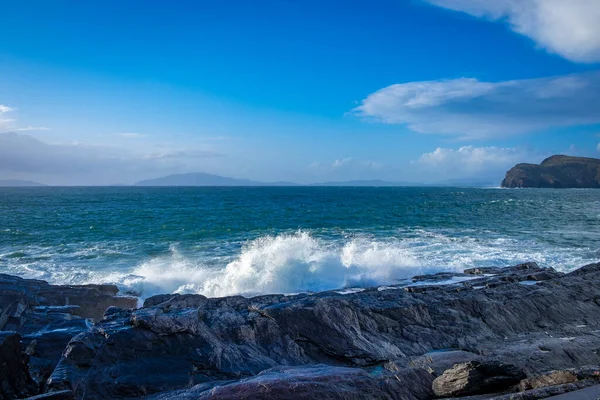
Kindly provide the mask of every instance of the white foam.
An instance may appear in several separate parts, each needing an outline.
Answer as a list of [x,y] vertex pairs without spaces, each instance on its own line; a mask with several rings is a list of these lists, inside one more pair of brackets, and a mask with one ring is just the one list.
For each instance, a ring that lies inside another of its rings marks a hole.
[[[318,236],[306,231],[302,231],[262,237],[246,242],[241,248],[232,247],[228,255],[216,257],[208,251],[171,245],[168,254],[137,261],[132,249],[125,245],[71,249],[70,258],[66,262],[64,250],[49,248],[16,249],[28,253],[28,257],[6,258],[6,250],[0,257],[0,271],[25,277],[43,279],[56,284],[116,283],[124,293],[133,293],[143,298],[162,293],[199,293],[207,296],[250,295],[269,293],[295,293],[398,284],[403,280],[417,275],[440,272],[462,272],[465,268],[514,265],[526,261],[536,261],[542,266],[568,270],[591,262],[584,256],[586,249],[563,249],[526,240],[492,236],[483,238],[478,231],[453,233],[420,229],[399,231],[387,237],[362,235],[336,236]],[[107,253],[113,258],[105,259]]]
[[155,293],[171,292],[180,293],[199,293],[209,296],[223,296],[236,294],[249,295],[265,293],[287,293],[312,292],[351,287],[375,286],[414,276],[424,272],[424,266],[404,247],[367,239],[353,239],[343,244],[316,238],[306,232],[261,237],[244,245],[240,254],[223,268],[216,268],[194,263],[174,251],[171,259],[157,258],[143,264],[121,280],[122,284],[130,290],[144,296]]

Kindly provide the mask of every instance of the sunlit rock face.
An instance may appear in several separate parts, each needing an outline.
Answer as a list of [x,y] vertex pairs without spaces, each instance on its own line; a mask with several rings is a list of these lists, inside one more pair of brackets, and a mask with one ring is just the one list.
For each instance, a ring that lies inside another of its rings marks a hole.
[[509,188],[600,188],[600,159],[556,155],[546,159],[540,165],[532,164],[518,164],[506,173],[506,177],[502,182],[502,187]]

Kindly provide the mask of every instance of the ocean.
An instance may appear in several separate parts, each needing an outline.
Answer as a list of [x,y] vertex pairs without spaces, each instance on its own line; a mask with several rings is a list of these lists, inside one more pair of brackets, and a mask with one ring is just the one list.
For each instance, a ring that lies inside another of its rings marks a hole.
[[600,259],[600,190],[493,189],[412,187],[219,187],[146,188],[142,187],[40,187],[36,188],[0,188],[0,272],[62,284],[114,283],[125,293],[145,298],[158,293],[198,293],[208,296],[242,295],[247,296],[266,293],[294,293],[395,284],[415,275],[445,271],[460,272],[466,268],[482,266],[508,266],[529,260],[565,272]]

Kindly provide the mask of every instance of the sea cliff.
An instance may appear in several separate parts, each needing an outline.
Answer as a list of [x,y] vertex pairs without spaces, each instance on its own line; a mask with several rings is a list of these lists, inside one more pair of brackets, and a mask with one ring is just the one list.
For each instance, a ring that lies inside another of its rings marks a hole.
[[[461,274],[418,275],[408,283],[362,290],[267,296],[210,298],[199,295],[166,294],[148,298],[142,308],[135,308],[135,299],[117,296],[113,286],[57,286],[0,274],[1,333],[0,344],[3,366],[0,373],[0,399],[39,395],[43,398],[62,399],[150,398],[155,399],[314,399],[430,399],[439,397],[517,399],[539,399],[562,393],[593,390],[600,384],[600,263],[588,265],[565,275],[530,262],[512,267],[470,269]],[[102,307],[110,305],[100,319],[94,298]]]
[[507,188],[600,188],[600,159],[579,157],[575,157],[560,155],[556,155],[546,159],[540,164],[518,164],[507,172],[501,186]]

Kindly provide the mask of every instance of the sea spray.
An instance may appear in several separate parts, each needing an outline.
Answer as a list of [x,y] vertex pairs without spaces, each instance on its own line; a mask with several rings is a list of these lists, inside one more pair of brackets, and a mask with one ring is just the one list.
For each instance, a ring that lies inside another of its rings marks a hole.
[[124,291],[144,297],[162,293],[196,293],[214,297],[240,294],[246,296],[271,293],[286,293],[313,292],[351,287],[366,287],[397,283],[420,274],[440,272],[461,272],[466,268],[477,266],[508,266],[529,259],[541,259],[543,264],[559,268],[565,258],[559,254],[541,253],[524,248],[517,252],[519,243],[512,243],[507,239],[497,239],[486,241],[467,237],[459,239],[424,231],[414,231],[413,237],[380,239],[356,237],[345,240],[331,240],[317,238],[306,230],[272,236],[263,236],[245,243],[236,257],[222,266],[208,266],[200,261],[182,255],[174,245],[170,256],[154,258],[143,263],[126,276],[114,276],[112,282],[121,286]]

